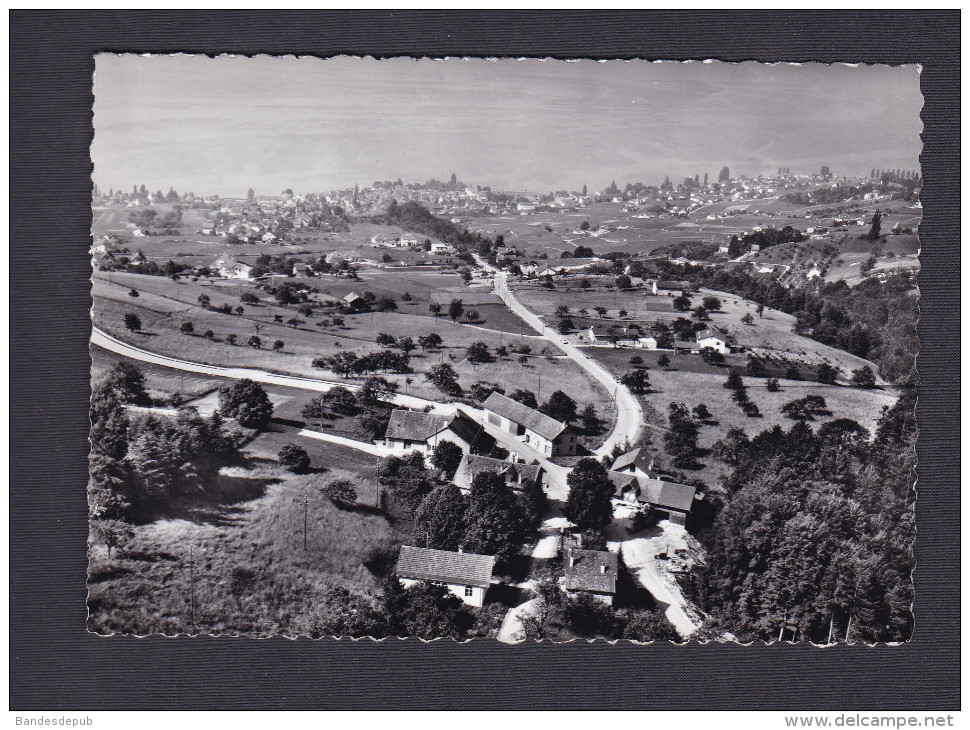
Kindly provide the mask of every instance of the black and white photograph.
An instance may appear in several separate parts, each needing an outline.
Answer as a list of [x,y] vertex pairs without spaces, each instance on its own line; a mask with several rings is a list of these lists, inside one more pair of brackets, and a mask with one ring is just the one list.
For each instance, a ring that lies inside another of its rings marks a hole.
[[915,629],[916,468],[922,129],[919,65],[504,58],[142,54],[102,52],[94,60],[91,227],[91,367],[87,631],[101,636],[418,638],[515,644],[608,641],[736,644],[905,645]]

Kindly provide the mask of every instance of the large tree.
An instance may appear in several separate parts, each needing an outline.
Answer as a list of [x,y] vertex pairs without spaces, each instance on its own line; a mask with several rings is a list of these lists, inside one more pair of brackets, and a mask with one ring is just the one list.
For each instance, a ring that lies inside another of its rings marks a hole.
[[543,413],[556,420],[566,423],[570,423],[576,420],[577,416],[577,405],[575,401],[561,390],[557,390],[551,394],[550,398],[540,409]]
[[236,419],[243,427],[259,429],[265,427],[271,418],[273,411],[273,406],[262,386],[251,379],[244,379],[231,384],[222,386],[219,391],[219,410],[224,415]]
[[525,540],[526,532],[522,508],[513,491],[501,475],[488,472],[476,474],[471,486],[468,510],[466,515],[467,525],[465,548],[471,552],[503,556],[511,555],[519,549]]
[[413,537],[415,544],[437,549],[455,551],[464,546],[467,508],[465,498],[454,484],[445,484],[436,487],[424,497],[414,516]]
[[463,457],[463,453],[460,446],[449,440],[442,440],[435,447],[432,453],[431,461],[434,466],[441,471],[444,476],[449,479],[453,478],[456,471]]
[[582,529],[602,529],[612,520],[614,487],[603,464],[595,459],[587,457],[580,460],[567,477],[569,493],[563,512],[565,516]]
[[676,403],[670,403],[668,411],[669,428],[664,437],[665,450],[673,457],[673,465],[678,468],[693,468],[696,464],[697,441],[699,429],[697,424],[692,418],[689,410],[684,404]]

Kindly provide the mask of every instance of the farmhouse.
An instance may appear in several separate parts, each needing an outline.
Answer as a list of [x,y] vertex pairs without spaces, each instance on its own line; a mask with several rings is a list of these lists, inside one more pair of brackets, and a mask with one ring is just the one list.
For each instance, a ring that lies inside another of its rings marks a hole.
[[343,297],[343,300],[350,309],[358,309],[362,308],[366,305],[366,301],[359,295],[354,292],[350,292]]
[[699,331],[696,335],[697,346],[698,350],[708,347],[713,349],[722,354],[729,354],[732,350],[734,343],[733,339],[725,333],[714,327]]
[[394,450],[403,451],[417,451],[424,454],[430,454],[438,444],[444,441],[451,441],[460,447],[464,453],[489,453],[495,444],[495,439],[486,433],[482,427],[470,418],[462,413],[452,416],[445,416],[399,409],[392,411],[384,438],[376,440],[377,443]]
[[609,326],[599,325],[593,325],[583,332],[585,338],[592,344],[607,342],[612,344],[624,342],[629,343],[636,343],[639,339],[641,334],[639,329],[635,327],[620,326],[614,325]]
[[684,281],[658,280],[653,283],[651,290],[658,294],[661,292],[671,292],[690,291],[690,283]]
[[615,594],[618,569],[618,559],[616,554],[607,551],[587,550],[571,547],[567,551],[564,567],[565,576],[563,587],[570,597],[585,593],[608,605],[612,605]]
[[631,474],[644,478],[656,478],[653,468],[654,462],[653,458],[649,456],[645,449],[638,448],[621,455],[616,458],[611,468],[614,472]]
[[479,607],[483,606],[485,594],[490,584],[495,560],[495,556],[440,550],[403,545],[400,551],[396,569],[396,573],[402,585],[408,587],[418,582],[426,582],[443,586],[469,606]]
[[233,257],[229,255],[219,256],[211,268],[215,269],[223,278],[240,279],[251,279],[252,266],[237,260]]
[[406,233],[401,236],[399,243],[399,247],[407,247],[418,246],[421,242],[419,238],[415,235],[411,233]]
[[519,489],[529,482],[536,482],[541,485],[544,475],[544,471],[538,463],[527,464],[472,454],[464,454],[452,481],[464,492],[470,491],[472,482],[479,473],[495,473],[503,477],[506,483],[514,489]]
[[438,241],[436,241],[431,243],[431,248],[430,250],[432,254],[447,254],[454,253],[455,249],[450,244]]
[[576,454],[577,441],[576,435],[572,428],[565,424],[494,391],[483,404],[486,422],[514,435],[547,456],[567,456]]
[[698,499],[696,487],[665,481],[653,472],[653,460],[640,448],[617,457],[608,475],[615,488],[614,498],[620,501],[639,505],[647,509],[666,514],[668,519],[675,524],[685,524],[687,514],[691,511],[694,501]]

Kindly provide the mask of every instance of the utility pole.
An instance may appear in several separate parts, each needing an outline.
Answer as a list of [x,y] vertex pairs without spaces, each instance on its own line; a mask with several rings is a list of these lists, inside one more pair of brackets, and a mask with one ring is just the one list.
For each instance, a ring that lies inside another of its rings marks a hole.
[[307,541],[308,519],[308,496],[306,493],[304,496],[304,520],[303,543],[303,548],[305,552],[307,549]]
[[377,462],[376,477],[376,508],[380,510],[382,507],[381,482],[380,481],[381,464],[381,460],[379,457]]

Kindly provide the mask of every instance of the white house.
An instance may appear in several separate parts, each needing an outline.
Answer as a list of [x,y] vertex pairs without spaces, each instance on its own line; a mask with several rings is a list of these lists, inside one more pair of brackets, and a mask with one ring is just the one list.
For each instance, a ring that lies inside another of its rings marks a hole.
[[399,243],[399,247],[405,247],[418,246],[421,242],[419,238],[415,235],[410,233],[406,233],[401,236]]
[[638,339],[638,343],[639,347],[645,349],[654,350],[658,349],[658,341],[656,337],[652,335],[648,335],[646,336],[642,336]]
[[569,426],[525,405],[494,391],[483,404],[486,422],[515,436],[548,457],[575,455],[577,446],[576,432]]
[[696,338],[698,350],[709,347],[722,354],[728,354],[732,351],[733,340],[727,335],[716,328],[711,327],[697,333]]
[[438,241],[434,241],[431,245],[431,254],[445,254],[454,253],[455,249],[449,244],[442,242]]
[[478,607],[483,606],[485,594],[490,584],[495,560],[494,556],[439,550],[402,544],[396,569],[396,573],[401,584],[406,588],[419,582],[426,582],[444,586],[452,593],[468,605]]
[[251,279],[252,266],[236,260],[233,256],[225,255],[220,257],[216,260],[211,268],[215,269],[223,278],[240,279]]

